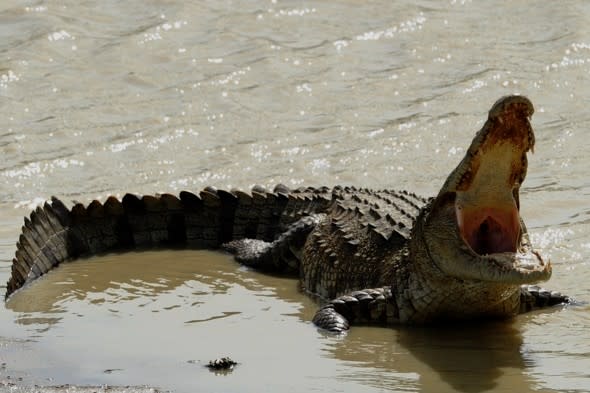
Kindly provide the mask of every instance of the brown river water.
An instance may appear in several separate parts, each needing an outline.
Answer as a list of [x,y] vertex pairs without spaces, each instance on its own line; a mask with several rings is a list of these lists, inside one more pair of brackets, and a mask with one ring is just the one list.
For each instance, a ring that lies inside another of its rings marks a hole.
[[[399,328],[355,327],[344,338],[323,334],[310,323],[317,303],[298,291],[296,280],[261,274],[240,266],[227,255],[211,252],[166,250],[103,256],[63,265],[13,297],[0,310],[0,390],[30,392],[38,385],[147,385],[177,392],[375,392],[384,391],[467,392],[590,391],[590,181],[588,175],[590,138],[590,3],[583,0],[553,2],[391,1],[154,1],[30,1],[3,0],[0,5],[0,288],[3,294],[24,215],[52,195],[85,202],[113,194],[197,191],[207,185],[248,189],[253,185],[354,185],[376,188],[404,188],[429,196],[435,193],[462,156],[493,102],[503,94],[526,94],[537,107],[532,121],[538,139],[521,196],[522,213],[538,249],[553,261],[553,278],[545,285],[581,300],[579,305],[520,316],[511,321],[431,328]],[[232,373],[217,375],[204,367],[208,360],[228,355],[240,363]]]

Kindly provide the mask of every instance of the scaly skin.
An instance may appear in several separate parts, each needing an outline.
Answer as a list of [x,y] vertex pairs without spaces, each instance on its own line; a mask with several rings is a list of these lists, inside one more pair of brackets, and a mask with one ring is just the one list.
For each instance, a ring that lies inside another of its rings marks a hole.
[[476,135],[464,158],[447,179],[436,198],[428,200],[404,191],[375,191],[350,187],[289,189],[279,184],[272,193],[256,186],[250,194],[239,191],[228,192],[207,188],[197,195],[182,191],[179,198],[169,194],[141,197],[127,195],[120,201],[110,196],[104,204],[94,201],[86,207],[79,203],[69,209],[56,198],[38,209],[27,219],[18,243],[6,297],[62,262],[107,251],[158,247],[223,248],[234,253],[239,262],[264,270],[290,272],[299,276],[303,290],[326,299],[338,297],[323,307],[313,320],[319,327],[338,332],[347,329],[350,322],[397,324],[431,323],[441,320],[507,317],[535,308],[568,301],[567,296],[522,286],[550,279],[551,267],[531,246],[524,223],[519,215],[519,190],[527,171],[526,153],[534,147],[534,136],[529,120],[534,108],[525,97],[511,96],[498,100],[490,110],[487,122]]

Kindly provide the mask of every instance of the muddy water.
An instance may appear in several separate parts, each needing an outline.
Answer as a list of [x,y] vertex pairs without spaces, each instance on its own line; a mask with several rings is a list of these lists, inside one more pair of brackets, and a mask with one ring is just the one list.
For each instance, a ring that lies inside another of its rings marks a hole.
[[[537,143],[521,198],[522,212],[537,247],[554,262],[554,276],[548,286],[590,301],[590,238],[587,166],[590,87],[590,8],[585,1],[544,2],[529,6],[517,2],[425,1],[418,2],[294,1],[127,1],[56,1],[34,2],[3,0],[0,11],[0,283],[6,282],[22,218],[31,208],[52,195],[84,201],[113,194],[194,191],[206,186],[250,188],[253,184],[322,185],[349,184],[381,188],[407,188],[426,195],[434,194],[457,162],[494,101],[503,94],[524,93],[534,102]],[[226,256],[207,252],[156,251],[104,256],[62,266],[0,308],[0,379],[20,380],[23,389],[33,384],[148,385],[179,391],[517,391],[590,391],[590,309],[585,305],[522,316],[510,323],[413,329],[354,328],[344,339],[322,335],[309,322],[317,305],[299,292],[295,281],[243,269]],[[230,375],[216,375],[201,367],[207,360],[227,354],[243,363]]]

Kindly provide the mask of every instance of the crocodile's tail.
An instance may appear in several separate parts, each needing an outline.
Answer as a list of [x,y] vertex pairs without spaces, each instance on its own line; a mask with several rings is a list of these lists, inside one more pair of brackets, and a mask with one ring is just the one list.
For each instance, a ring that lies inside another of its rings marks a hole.
[[272,241],[285,226],[303,216],[323,211],[329,205],[332,194],[328,188],[314,189],[310,188],[291,191],[280,184],[270,193],[259,187],[253,188],[251,194],[240,191],[223,191],[208,187],[197,195],[183,190],[178,197],[170,194],[138,197],[129,193],[120,200],[111,196],[103,203],[94,200],[88,206],[78,203],[70,209],[55,197],[31,213],[30,218],[26,218],[13,260],[11,277],[7,285],[6,298],[15,291],[65,261],[108,252],[134,249],[187,247],[198,249],[214,249],[233,239],[248,238]]

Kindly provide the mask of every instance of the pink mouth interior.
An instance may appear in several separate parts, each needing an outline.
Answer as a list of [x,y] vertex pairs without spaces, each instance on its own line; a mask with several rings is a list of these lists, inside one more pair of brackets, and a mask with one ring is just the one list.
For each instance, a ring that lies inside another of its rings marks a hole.
[[492,208],[464,209],[456,208],[456,212],[459,226],[462,236],[466,242],[477,254],[482,255],[506,252],[516,252],[517,244],[519,233],[519,222],[517,208],[509,209]]

